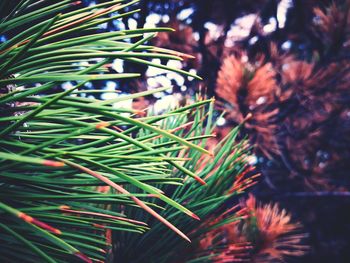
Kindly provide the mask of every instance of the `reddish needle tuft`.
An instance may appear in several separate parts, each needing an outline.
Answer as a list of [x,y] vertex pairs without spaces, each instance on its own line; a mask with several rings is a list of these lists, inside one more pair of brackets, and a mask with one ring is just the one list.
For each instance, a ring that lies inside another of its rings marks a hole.
[[96,123],[96,127],[95,125],[96,129],[99,129],[107,127],[111,124],[107,122],[101,122],[97,124]]
[[18,217],[22,219],[26,222],[37,226],[41,228],[51,232],[55,234],[61,234],[62,232],[60,230],[53,227],[30,216],[22,212],[20,212],[19,214],[18,212]]
[[206,185],[206,183],[203,179],[198,176],[196,176],[193,178],[201,184],[204,185]]
[[66,165],[62,162],[53,161],[49,160],[45,160],[41,163],[46,166],[57,167],[62,167]]
[[191,216],[193,218],[197,220],[201,220],[200,219],[196,214],[192,213]]
[[91,259],[82,253],[80,252],[76,252],[74,255],[78,257],[84,261],[85,262],[89,263],[93,263]]

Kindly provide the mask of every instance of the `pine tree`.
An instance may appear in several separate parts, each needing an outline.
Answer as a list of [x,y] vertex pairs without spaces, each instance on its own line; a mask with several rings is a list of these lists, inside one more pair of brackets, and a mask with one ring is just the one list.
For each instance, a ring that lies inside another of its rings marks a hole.
[[[124,18],[137,12],[132,6],[138,1],[115,0],[84,7],[80,1],[38,1],[26,0],[15,2],[1,1],[0,33],[5,39],[0,45],[0,104],[1,108],[0,155],[1,168],[0,177],[1,199],[0,204],[1,260],[5,262],[99,262],[112,261],[121,262],[167,262],[216,262],[223,251],[229,251],[234,246],[250,256],[256,240],[248,238],[242,243],[230,243],[201,248],[201,240],[224,226],[230,229],[247,219],[254,220],[259,217],[233,206],[236,196],[254,184],[257,176],[248,164],[250,152],[247,140],[237,140],[238,128],[234,129],[211,150],[209,141],[215,126],[213,100],[200,95],[192,102],[159,115],[144,110],[121,107],[121,102],[136,100],[170,88],[164,87],[105,100],[97,99],[95,95],[103,91],[92,89],[90,83],[107,80],[119,81],[139,77],[138,73],[112,73],[114,60],[119,59],[125,62],[156,67],[199,79],[197,75],[178,69],[155,63],[150,59],[179,60],[191,57],[183,53],[149,45],[155,33],[173,31],[169,28],[155,28],[98,32],[101,25],[116,19]],[[303,247],[295,256],[304,254]],[[71,88],[61,84],[71,82]],[[184,250],[189,253],[179,255]],[[194,245],[189,245],[190,238]],[[239,255],[232,255],[237,260]]]

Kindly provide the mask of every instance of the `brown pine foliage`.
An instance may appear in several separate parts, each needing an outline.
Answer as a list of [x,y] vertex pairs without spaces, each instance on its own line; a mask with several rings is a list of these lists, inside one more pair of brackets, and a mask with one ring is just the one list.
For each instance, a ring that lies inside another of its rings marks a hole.
[[270,159],[280,159],[289,171],[291,176],[302,179],[306,187],[315,190],[325,190],[344,189],[345,171],[349,165],[347,161],[350,156],[349,144],[350,140],[350,91],[349,87],[350,71],[350,64],[348,60],[349,43],[349,25],[348,6],[333,4],[327,8],[314,8],[315,16],[311,30],[320,38],[323,48],[315,52],[310,61],[302,60],[291,53],[282,53],[277,49],[275,44],[271,44],[268,58],[262,54],[247,58],[245,55],[238,56],[230,56],[224,59],[217,80],[217,95],[224,103],[218,104],[221,109],[223,105],[228,112],[227,117],[240,123],[249,112],[253,116],[246,122],[245,127],[256,147],[257,152]]
[[315,7],[313,11],[315,15],[314,23],[314,27],[312,29],[319,38],[323,40],[323,44],[328,48],[331,48],[338,45],[343,42],[343,40],[349,37],[349,30],[350,20],[348,12],[349,12],[349,5],[348,3],[342,6],[336,4],[334,1],[328,8]]
[[[256,200],[252,195],[246,200],[241,202],[241,209],[236,213],[242,216],[242,220],[233,222],[213,230],[200,240],[200,250],[209,250],[216,246],[225,248],[212,251],[216,263],[233,262],[266,263],[267,262],[285,262],[286,257],[298,257],[304,255],[308,250],[308,246],[303,244],[308,235],[302,232],[302,226],[298,223],[292,222],[291,215],[284,210],[281,210],[277,204],[269,204],[265,205],[257,204]],[[224,213],[221,217],[225,217]]]
[[[273,68],[271,63],[264,63],[263,58],[258,61],[254,64],[247,62],[243,62],[247,55],[241,55],[240,57],[230,56],[223,60],[223,64],[218,74],[217,85],[217,93],[219,97],[230,104],[218,104],[224,107],[229,107],[227,117],[232,119],[237,122],[242,122],[249,112],[252,116],[245,124],[246,128],[255,136],[254,140],[261,151],[267,156],[272,157],[272,154],[278,154],[279,150],[275,136],[276,130],[276,126],[270,121],[278,112],[278,108],[268,107],[265,105],[272,105],[280,93],[280,89],[275,80],[276,72]],[[267,148],[263,146],[268,145],[270,146]]]

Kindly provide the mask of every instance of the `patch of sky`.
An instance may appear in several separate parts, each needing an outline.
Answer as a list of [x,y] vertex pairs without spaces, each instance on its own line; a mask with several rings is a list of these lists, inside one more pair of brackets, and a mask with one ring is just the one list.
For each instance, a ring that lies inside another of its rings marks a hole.
[[255,37],[250,38],[248,42],[249,44],[250,45],[254,45],[258,40],[259,39],[258,36],[253,36]]
[[167,23],[171,20],[170,19],[169,15],[162,15],[162,21],[163,23]]
[[113,61],[112,68],[115,70],[119,73],[122,73],[124,70],[124,61],[120,59],[116,59]]
[[106,30],[108,26],[108,23],[101,23],[103,24],[99,24],[98,27],[99,29]]
[[114,81],[108,81],[107,80],[106,85],[103,89],[107,91],[111,91],[113,92],[108,92],[104,93],[101,95],[101,99],[105,100],[114,99],[118,97],[118,93],[112,91],[115,91],[117,87],[117,83]]
[[[193,69],[190,69],[189,72],[190,73],[194,75],[198,74],[197,73],[197,70]],[[195,79],[192,77],[187,77],[189,81],[191,81]]]
[[62,83],[62,87],[65,91],[66,90],[73,88],[74,86],[72,82],[66,82]]
[[210,22],[206,22],[204,25],[204,27],[208,30],[210,37],[211,38],[215,40],[219,38],[222,32],[222,26],[220,26],[214,23]]
[[248,163],[251,165],[256,165],[258,162],[258,158],[254,155],[250,155],[248,159]]
[[146,18],[146,22],[145,23],[144,28],[152,28],[156,27],[157,24],[161,22],[162,16],[158,14],[154,13],[150,13]]
[[227,33],[227,37],[225,42],[225,46],[230,47],[234,46],[235,42],[243,39],[248,36],[253,25],[257,18],[257,14],[249,14],[244,16],[243,16],[236,19],[232,24],[229,31]]
[[96,5],[96,1],[89,1],[88,7],[89,6],[95,6]]
[[256,100],[256,104],[259,105],[264,104],[267,100],[266,96],[262,96],[260,97]]
[[6,41],[7,41],[7,40],[6,36],[2,35],[0,37],[0,43],[2,43]]
[[90,89],[94,87],[93,86],[92,82],[86,82],[84,86]]
[[156,114],[160,114],[170,109],[173,109],[179,105],[179,101],[181,97],[180,98],[179,94],[174,94],[172,95],[165,95],[159,98],[155,103],[152,108],[154,113]]
[[225,118],[221,117],[219,117],[216,122],[216,123],[218,126],[222,126],[225,125],[226,121]]
[[181,20],[185,20],[187,19],[193,14],[194,10],[194,9],[190,7],[191,8],[188,8],[181,10],[177,16],[177,19]]
[[137,21],[133,18],[129,18],[127,22],[128,22],[128,27],[130,30],[134,30],[137,29]]
[[278,24],[279,28],[284,28],[285,26],[286,21],[287,17],[287,13],[289,8],[293,7],[293,0],[281,0],[279,4],[278,3],[277,12],[277,16]]
[[[165,74],[169,72],[168,70],[161,69],[154,67],[150,66],[150,68],[149,66],[146,72],[146,75],[149,77],[153,77],[161,74]],[[156,58],[157,59],[152,59],[152,63],[159,64],[161,64],[161,60]]]
[[182,68],[182,64],[181,61],[175,60],[170,60],[167,62],[167,66],[173,68],[180,69]]
[[264,24],[263,31],[268,34],[269,33],[271,33],[275,31],[277,27],[277,22],[275,18],[271,17],[269,19],[269,23],[265,25]]
[[115,20],[112,21],[112,22],[115,27],[120,30],[125,30],[125,25],[121,20],[117,19]]
[[283,42],[281,46],[282,49],[286,51],[288,51],[292,46],[292,42],[288,40],[284,42]]
[[[126,99],[128,100],[123,100],[115,103],[114,102],[113,107],[118,108],[128,109],[132,109],[132,104],[133,100],[131,99]],[[116,93],[112,93],[117,95],[113,98],[121,97],[120,98],[130,95],[131,94],[123,93],[119,93],[121,94]],[[128,113],[122,113],[122,115],[127,116],[131,115]]]
[[198,32],[194,32],[193,34],[193,38],[197,41],[199,41],[200,37],[199,33]]
[[171,85],[171,80],[165,76],[164,75],[160,75],[153,78],[156,81],[157,85],[156,87],[170,87]]
[[185,78],[181,75],[177,73],[173,72],[168,72],[166,76],[170,79],[175,81],[178,86],[183,86],[185,82]]

